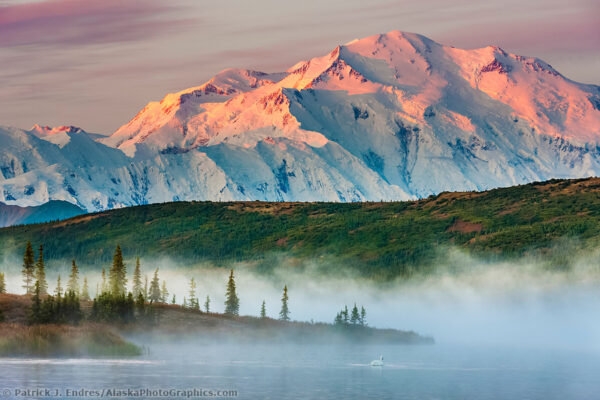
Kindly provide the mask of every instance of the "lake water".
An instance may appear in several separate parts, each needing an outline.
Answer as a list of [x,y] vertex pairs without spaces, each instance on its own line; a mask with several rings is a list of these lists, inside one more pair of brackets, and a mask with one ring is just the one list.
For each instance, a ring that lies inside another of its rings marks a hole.
[[[152,345],[150,355],[130,360],[65,359],[57,360],[0,359],[0,394],[7,389],[14,397],[16,389],[44,388],[54,390],[48,398],[57,398],[65,395],[67,389],[79,390],[136,389],[179,389],[236,390],[238,399],[476,399],[558,399],[600,399],[600,353],[564,350],[522,349],[507,347],[498,348],[443,344],[416,346],[368,345],[329,346],[323,345],[194,345],[181,343]],[[385,367],[370,367],[369,361],[384,355]],[[162,398],[178,398],[169,394]]]

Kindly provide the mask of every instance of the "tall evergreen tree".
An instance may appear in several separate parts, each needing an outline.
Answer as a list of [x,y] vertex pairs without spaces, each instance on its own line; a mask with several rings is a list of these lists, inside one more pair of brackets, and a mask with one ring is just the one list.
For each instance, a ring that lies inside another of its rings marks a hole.
[[197,286],[194,278],[192,277],[190,281],[190,286],[188,303],[190,308],[195,309],[199,309],[199,303],[198,299],[196,295],[196,288]]
[[67,290],[69,291],[73,291],[77,297],[80,295],[79,280],[79,271],[78,267],[75,262],[75,258],[72,261],[72,267],[71,272],[67,285]]
[[135,308],[137,311],[137,315],[140,317],[145,317],[147,309],[145,299],[143,295],[143,293],[139,293],[137,297],[135,299]]
[[366,324],[366,311],[364,307],[362,306],[361,305],[360,321],[360,325],[365,326]]
[[31,244],[32,243],[28,241],[27,243],[23,261],[23,267],[22,271],[24,283],[23,288],[25,288],[27,294],[33,294],[35,285],[35,262],[33,249]]
[[126,295],[126,286],[127,282],[126,273],[126,268],[124,263],[121,249],[119,245],[117,245],[113,259],[113,263],[111,268],[109,272],[109,277],[110,291],[115,295]]
[[102,272],[101,285],[100,290],[101,288],[101,294],[108,292],[108,287],[106,279],[106,273],[105,268],[102,268]]
[[6,288],[5,277],[4,273],[0,273],[0,294],[2,294],[6,293]]
[[90,297],[88,285],[87,277],[84,277],[83,281],[83,285],[81,293],[81,300],[90,301]]
[[229,280],[228,281],[226,293],[225,310],[225,314],[232,315],[239,315],[239,299],[236,293],[236,288],[233,269],[230,272]]
[[166,282],[167,281],[163,280],[161,291],[161,295],[162,297],[161,299],[162,303],[168,303],[168,299],[169,293],[166,286]]
[[264,319],[265,318],[267,317],[266,312],[266,303],[264,299],[261,306],[260,315],[260,317]]
[[174,293],[172,299],[171,304],[175,305],[176,303],[176,296]]
[[77,295],[73,290],[66,291],[62,300],[62,304],[58,310],[57,314],[52,322],[60,322],[72,324],[76,324],[83,318],[83,314],[80,307],[80,299]]
[[144,277],[144,285],[143,294],[144,298],[148,298],[148,277],[146,274]]
[[41,303],[39,283],[37,280],[35,283],[33,294],[32,301],[28,315],[27,320],[29,324],[36,324],[40,322],[41,316]]
[[60,297],[63,291],[63,289],[61,285],[61,277],[59,273],[57,280],[57,285],[55,291],[56,296],[59,297]]
[[45,265],[43,251],[43,245],[40,245],[39,250],[38,259],[36,263],[36,278],[39,283],[40,293],[42,296],[47,294],[48,285],[46,279],[45,269]]
[[343,325],[343,317],[342,312],[338,312],[334,320],[334,325]]
[[345,306],[343,311],[342,312],[343,323],[346,325],[349,323],[349,315],[347,306]]
[[283,321],[288,321],[290,320],[289,315],[288,302],[287,285],[285,285],[283,291],[283,295],[281,300],[282,304],[281,309],[279,315],[279,319]]
[[143,290],[141,274],[140,260],[138,256],[136,260],[136,265],[134,270],[133,279],[133,296],[136,298],[141,294]]
[[350,322],[351,322],[351,324],[355,325],[359,324],[360,320],[360,317],[358,309],[355,302],[353,309],[352,307]]
[[158,268],[156,268],[153,279],[152,279],[149,292],[149,301],[152,303],[157,303],[162,301],[159,278],[158,277]]
[[207,294],[206,299],[204,304],[205,312],[208,313],[210,312],[210,298]]
[[184,295],[182,306],[183,308],[187,308],[188,306],[188,304],[185,296]]

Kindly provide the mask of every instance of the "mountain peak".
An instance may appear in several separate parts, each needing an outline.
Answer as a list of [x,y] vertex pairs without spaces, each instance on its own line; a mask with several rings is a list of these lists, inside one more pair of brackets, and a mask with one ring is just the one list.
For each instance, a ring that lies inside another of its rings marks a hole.
[[[240,69],[226,69],[202,85],[167,95],[159,103],[150,103],[133,119],[113,134],[105,143],[125,149],[130,155],[136,152],[132,147],[137,143],[147,143],[160,149],[215,144],[231,135],[238,135],[244,130],[280,129],[296,118],[287,111],[283,111],[279,105],[287,103],[283,89],[295,89],[301,94],[308,89],[346,92],[349,96],[382,93],[394,93],[403,117],[412,122],[429,123],[423,118],[424,110],[438,107],[453,95],[451,87],[471,86],[472,98],[484,95],[511,108],[510,114],[527,121],[535,132],[574,138],[579,135],[585,140],[595,140],[600,134],[597,127],[598,116],[583,109],[577,112],[579,117],[569,114],[558,118],[554,108],[564,107],[568,98],[589,96],[579,92],[587,88],[563,79],[555,80],[550,83],[541,74],[559,75],[552,67],[540,60],[510,54],[498,46],[490,46],[481,49],[463,50],[439,44],[423,35],[396,30],[387,33],[374,35],[337,46],[326,55],[299,62],[283,73],[269,73]],[[527,95],[524,91],[540,94],[548,101],[542,102]],[[561,98],[555,94],[559,87],[561,92],[570,94]],[[257,112],[248,110],[258,103]],[[285,107],[296,108],[294,101]],[[273,120],[276,116],[287,121]],[[474,99],[462,99],[468,102]]]
[[52,135],[63,133],[86,133],[82,128],[70,125],[58,126],[57,127],[43,126],[36,123],[30,130],[30,132],[41,136]]
[[402,200],[446,191],[486,189],[558,177],[582,177],[600,174],[600,89],[568,80],[540,59],[516,55],[496,46],[466,50],[443,45],[415,33],[394,31],[348,42],[324,54],[296,64],[285,72],[269,73],[244,69],[226,69],[200,85],[166,95],[159,101],[150,102],[134,118],[107,138],[94,137],[75,127],[47,127],[36,125],[30,132],[1,128],[0,137],[5,150],[0,156],[0,173],[5,178],[0,187],[0,201],[27,204],[54,199],[72,201],[90,210],[171,200],[250,200],[329,201]]

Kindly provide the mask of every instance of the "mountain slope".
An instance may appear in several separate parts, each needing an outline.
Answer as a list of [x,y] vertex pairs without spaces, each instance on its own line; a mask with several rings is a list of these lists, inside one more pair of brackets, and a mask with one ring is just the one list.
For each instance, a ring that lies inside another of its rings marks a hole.
[[63,201],[50,201],[42,205],[30,207],[21,207],[13,205],[6,205],[0,202],[0,227],[4,227],[22,224],[32,224],[67,219],[84,213],[84,211],[73,204]]
[[445,193],[417,201],[394,203],[346,203],[182,202],[139,206],[80,216],[60,222],[0,229],[0,258],[21,257],[27,240],[44,245],[45,255],[52,265],[63,265],[63,261],[75,257],[81,264],[97,269],[110,264],[115,246],[121,244],[126,258],[132,260],[138,255],[150,262],[162,258],[189,266],[202,261],[223,266],[235,261],[247,261],[250,268],[267,269],[282,265],[320,265],[325,271],[350,270],[372,277],[385,279],[434,267],[447,259],[439,260],[445,248],[454,246],[482,257],[519,257],[528,253],[536,254],[560,268],[566,268],[575,260],[563,243],[573,243],[594,248],[600,245],[600,178],[580,180],[556,180],[483,192]]
[[35,126],[30,132],[9,128],[0,129],[0,141],[9,145],[0,158],[0,201],[10,204],[37,205],[52,199],[68,201],[90,211],[140,204],[181,200],[351,201],[412,199],[444,191],[480,190],[554,178],[574,178],[600,175],[600,87],[572,82],[539,59],[510,54],[497,47],[467,50],[444,46],[420,35],[395,31],[362,39],[334,48],[329,54],[296,64],[283,73],[268,73],[238,69],[225,70],[204,84],[169,95],[144,107],[132,120],[107,137],[89,134],[72,127],[52,128]]
[[[600,167],[597,143],[600,136],[600,91],[597,86],[577,84],[565,78],[541,60],[513,55],[495,47],[473,50],[462,50],[440,45],[420,35],[397,32],[389,32],[339,46],[328,55],[303,62],[288,70],[286,78],[212,103],[202,103],[202,109],[181,119],[179,111],[157,115],[155,110],[142,111],[136,118],[136,131],[125,125],[115,135],[129,134],[130,139],[118,147],[133,155],[138,147],[191,149],[201,146],[235,146],[254,149],[262,143],[281,146],[280,142],[288,138],[318,153],[321,149],[336,145],[380,176],[386,184],[412,196],[424,196],[444,190],[470,189],[477,190],[557,177],[597,176]],[[182,109],[195,100],[181,98],[170,105]],[[160,135],[154,134],[156,127],[142,121],[161,119]]]

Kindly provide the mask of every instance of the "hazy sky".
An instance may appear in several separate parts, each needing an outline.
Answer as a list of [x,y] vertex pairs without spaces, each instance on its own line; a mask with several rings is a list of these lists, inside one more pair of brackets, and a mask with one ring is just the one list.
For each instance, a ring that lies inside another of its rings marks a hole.
[[354,39],[393,30],[402,30],[423,34],[441,43],[467,48],[496,44],[511,52],[541,57],[570,79],[600,85],[600,2],[596,0],[497,0],[484,1],[450,0],[391,1],[383,0],[305,0],[301,1],[269,0],[50,0],[41,1],[0,0],[0,124],[28,128],[35,123],[47,125],[77,125],[91,132],[110,133],[133,117],[147,102],[161,99],[166,93],[201,84],[222,69],[236,67],[270,71],[284,70],[298,61],[325,54],[336,46]]

